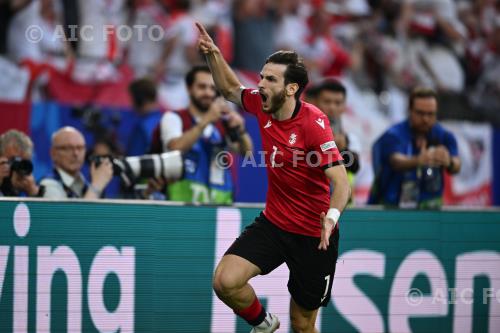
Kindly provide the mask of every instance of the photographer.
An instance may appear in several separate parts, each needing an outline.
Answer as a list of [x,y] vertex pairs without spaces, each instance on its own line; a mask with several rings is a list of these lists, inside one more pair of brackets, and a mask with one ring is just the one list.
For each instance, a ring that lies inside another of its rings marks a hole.
[[0,193],[4,196],[26,196],[35,197],[43,194],[40,188],[37,184],[32,173],[33,169],[33,165],[31,161],[33,150],[33,144],[30,138],[25,134],[16,130],[9,130],[0,136]]
[[166,113],[162,118],[159,129],[153,142],[153,152],[178,150],[183,153],[184,163],[184,178],[168,185],[168,196],[170,200],[197,203],[231,204],[233,200],[233,186],[230,170],[221,166],[218,159],[222,155],[229,156],[224,151],[236,151],[242,155],[252,151],[253,147],[252,141],[245,129],[244,120],[237,112],[232,110],[222,99],[218,99],[214,82],[208,66],[195,66],[187,74],[185,79],[190,99],[190,103],[187,109]]
[[453,134],[437,123],[437,112],[438,106],[436,94],[433,90],[425,88],[418,88],[412,91],[409,100],[409,115],[408,119],[391,127],[374,143],[372,152],[375,180],[370,193],[369,204],[380,204],[388,206],[398,206],[402,208],[439,208],[442,204],[442,200],[444,185],[444,170],[453,175],[460,171],[461,164],[458,154],[457,142]]
[[76,129],[72,127],[63,127],[53,134],[50,153],[52,158],[54,168],[51,174],[45,177],[40,183],[45,188],[44,197],[52,199],[77,198],[90,199],[97,199],[103,197],[103,192],[113,176],[113,168],[110,159],[104,159],[98,163],[93,163],[90,168],[91,182],[87,181],[81,172],[85,159],[86,144],[83,135]]

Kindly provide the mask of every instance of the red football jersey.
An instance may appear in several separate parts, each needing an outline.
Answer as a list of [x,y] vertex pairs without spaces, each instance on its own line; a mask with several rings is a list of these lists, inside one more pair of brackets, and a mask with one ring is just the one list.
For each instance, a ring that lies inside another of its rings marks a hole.
[[[327,117],[317,108],[313,105],[302,101],[298,104],[293,116],[289,120],[278,121],[262,111],[262,101],[258,90],[244,89],[241,96],[243,108],[257,117],[262,139],[264,152],[262,158],[265,158],[268,178],[268,188],[264,215],[273,223],[282,229],[290,232],[309,236],[320,237],[321,232],[320,217],[321,212],[328,212],[330,200],[330,185],[324,171],[328,167],[341,163],[342,158],[335,144],[333,134]],[[257,157],[255,162],[260,162]]]

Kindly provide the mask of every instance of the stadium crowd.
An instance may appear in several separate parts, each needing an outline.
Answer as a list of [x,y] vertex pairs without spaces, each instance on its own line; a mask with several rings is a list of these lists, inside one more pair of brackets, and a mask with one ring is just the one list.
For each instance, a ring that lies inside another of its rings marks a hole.
[[[144,117],[145,138],[138,141],[139,151],[153,140],[152,133],[164,110],[180,110],[188,107],[191,100],[184,78],[192,67],[204,61],[197,48],[198,33],[194,24],[197,20],[207,27],[228,62],[242,74],[252,78],[260,70],[263,60],[276,49],[295,49],[307,63],[312,85],[321,83],[326,78],[335,78],[347,84],[348,96],[371,96],[369,108],[394,123],[406,119],[408,97],[413,87],[422,86],[434,89],[439,96],[440,118],[481,120],[500,125],[500,1],[494,0],[310,0],[129,0],[78,0],[2,0],[0,4],[0,64],[5,72],[21,71],[27,75],[27,88],[24,98],[31,101],[54,99],[54,95],[46,86],[54,72],[63,73],[77,83],[95,85],[110,82],[135,82],[130,91],[132,104]],[[147,108],[137,104],[137,94],[151,96],[148,84],[136,85],[146,76],[158,94]],[[347,112],[363,113],[363,105],[352,103]],[[116,146],[129,150],[127,142],[109,143],[109,149],[117,151]],[[13,83],[5,75],[0,81],[0,91]],[[150,183],[145,197],[150,197],[152,187],[163,187]],[[132,75],[125,76],[122,68],[129,68]],[[28,192],[39,194],[32,186]],[[93,192],[102,193],[102,187]]]

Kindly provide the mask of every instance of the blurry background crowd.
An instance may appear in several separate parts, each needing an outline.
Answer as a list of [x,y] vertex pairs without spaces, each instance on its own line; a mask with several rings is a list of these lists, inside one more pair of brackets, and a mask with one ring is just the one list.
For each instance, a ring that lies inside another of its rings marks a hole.
[[[146,76],[154,79],[158,88],[158,102],[163,111],[186,107],[189,101],[184,82],[185,73],[194,65],[203,61],[196,46],[198,35],[194,22],[198,21],[205,25],[228,61],[246,86],[255,86],[263,60],[278,48],[296,50],[305,60],[313,83],[332,76],[338,79],[347,87],[347,111],[343,116],[344,129],[359,138],[361,170],[356,179],[356,198],[364,203],[372,178],[370,151],[373,141],[390,125],[407,117],[408,92],[415,86],[433,87],[439,93],[439,116],[457,136],[463,164],[462,172],[448,187],[448,203],[490,205],[496,201],[499,178],[495,176],[495,148],[500,136],[495,128],[500,127],[500,0],[169,0],[0,0],[0,102],[0,131],[15,127],[24,129],[33,139],[41,166],[38,172],[48,171],[43,167],[49,135],[62,125],[70,124],[94,134],[100,131],[123,130],[127,112],[132,106],[127,87],[132,80]],[[240,181],[240,192],[256,192],[238,197],[243,201],[263,201],[263,188]],[[127,155],[127,136],[117,133],[115,142]],[[248,120],[249,133],[258,141],[256,125]],[[250,171],[240,170],[240,179],[250,175]]]

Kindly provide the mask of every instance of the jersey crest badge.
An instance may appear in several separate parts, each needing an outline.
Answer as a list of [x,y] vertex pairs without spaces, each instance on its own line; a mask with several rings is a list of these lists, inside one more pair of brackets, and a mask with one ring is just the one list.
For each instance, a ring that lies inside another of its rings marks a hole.
[[297,135],[294,133],[293,133],[290,135],[289,142],[291,145],[295,144],[297,139]]

